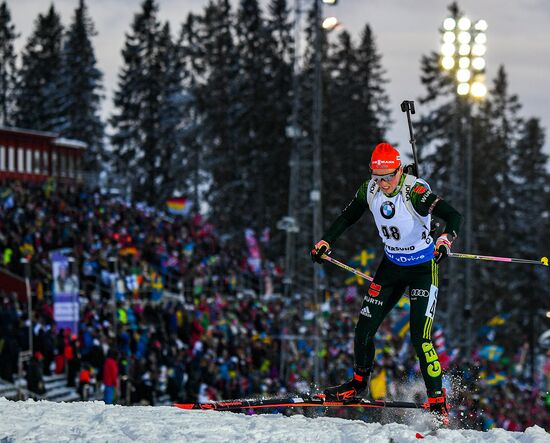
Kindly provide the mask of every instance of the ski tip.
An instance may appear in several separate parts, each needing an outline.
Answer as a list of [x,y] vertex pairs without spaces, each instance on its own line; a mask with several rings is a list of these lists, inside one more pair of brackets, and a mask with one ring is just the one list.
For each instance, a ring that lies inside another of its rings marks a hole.
[[423,434],[417,432],[415,436],[418,439],[423,439],[425,438]]
[[540,260],[543,265],[548,267],[549,266],[549,262],[548,257],[542,257],[541,260]]
[[193,404],[180,404],[176,403],[172,405],[178,408],[185,409],[193,409]]

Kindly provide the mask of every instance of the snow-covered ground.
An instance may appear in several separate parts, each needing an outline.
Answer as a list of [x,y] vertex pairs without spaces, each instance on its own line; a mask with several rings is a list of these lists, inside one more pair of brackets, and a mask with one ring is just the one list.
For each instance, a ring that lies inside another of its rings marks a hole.
[[[416,433],[427,430],[420,419],[415,427],[402,424],[369,424],[363,422],[324,417],[312,418],[296,415],[290,417],[266,414],[251,416],[226,412],[204,411],[187,411],[171,407],[137,407],[108,406],[101,402],[71,403],[55,403],[43,401],[12,402],[0,397],[0,442],[114,442],[118,443],[129,442],[277,442],[322,443],[345,442],[394,443],[417,442]],[[428,436],[422,441],[453,442],[511,442],[534,443],[550,442],[550,435],[541,428],[536,426],[521,433],[509,432],[499,429],[484,433],[470,430],[439,430],[436,436]]]

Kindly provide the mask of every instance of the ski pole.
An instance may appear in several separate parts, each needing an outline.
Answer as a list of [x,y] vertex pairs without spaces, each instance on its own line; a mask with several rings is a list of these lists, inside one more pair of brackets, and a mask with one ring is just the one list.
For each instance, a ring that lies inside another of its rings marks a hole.
[[417,177],[419,176],[418,161],[416,150],[416,142],[413,129],[411,118],[411,114],[415,114],[415,110],[414,101],[404,100],[401,104],[401,108],[402,112],[406,112],[409,130],[410,138],[409,142],[410,142],[412,148],[414,165],[414,173]]
[[326,254],[322,254],[321,258],[344,269],[357,275],[369,281],[373,281],[373,278],[337,260],[332,258]]
[[540,265],[548,267],[549,265],[548,257],[541,257],[540,261],[514,258],[504,257],[487,256],[471,254],[459,253],[448,253],[449,257],[478,260],[495,261],[501,262],[520,263],[529,264]]

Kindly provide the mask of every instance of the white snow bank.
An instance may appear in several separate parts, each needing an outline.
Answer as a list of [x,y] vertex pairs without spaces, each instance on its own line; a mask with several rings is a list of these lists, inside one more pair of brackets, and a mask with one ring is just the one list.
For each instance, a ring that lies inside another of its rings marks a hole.
[[402,424],[374,424],[334,418],[309,418],[299,415],[288,417],[280,415],[246,415],[227,412],[205,411],[187,411],[172,407],[139,407],[107,406],[103,402],[57,403],[38,401],[12,402],[0,397],[0,443],[19,442],[129,442],[240,442],[329,443],[340,442],[344,443],[363,442],[375,443],[436,442],[511,442],[534,443],[550,442],[550,435],[538,426],[527,429],[524,433],[506,431],[499,429],[484,433],[470,430],[439,430],[436,436],[428,436],[423,440],[416,439],[416,432],[427,431]]

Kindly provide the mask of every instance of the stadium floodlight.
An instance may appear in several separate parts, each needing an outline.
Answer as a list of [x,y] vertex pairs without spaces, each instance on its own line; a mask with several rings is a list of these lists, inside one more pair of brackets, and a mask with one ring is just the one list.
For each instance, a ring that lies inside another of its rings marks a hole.
[[487,30],[488,26],[487,22],[486,21],[482,19],[477,21],[474,27],[476,31],[484,32]]
[[468,56],[470,53],[471,49],[470,45],[466,44],[462,44],[459,46],[459,50],[458,52],[460,56]]
[[479,20],[474,23],[468,18],[464,16],[446,18],[443,22],[443,26],[440,30],[441,35],[440,62],[442,69],[451,72],[457,83],[457,94],[464,96],[468,95],[474,98],[481,98],[486,95],[487,89],[483,83],[486,64],[484,57],[487,50],[487,37],[485,32],[488,26],[486,20]]
[[470,90],[470,86],[469,83],[459,83],[457,87],[457,92],[458,94],[463,96],[468,94]]
[[470,58],[468,57],[460,57],[459,62],[459,68],[462,69],[468,69],[470,66]]
[[485,55],[486,51],[486,46],[481,44],[474,44],[472,48],[472,55],[475,56],[481,57],[481,56]]
[[476,35],[474,41],[476,42],[474,43],[485,45],[487,41],[487,38],[485,33],[481,32]]
[[487,92],[487,88],[486,87],[482,82],[477,81],[473,83],[472,82],[471,91],[471,95],[477,98],[481,98],[485,96]]
[[467,31],[470,29],[471,25],[471,21],[467,17],[463,17],[459,19],[458,24],[458,28],[462,31]]
[[323,20],[322,24],[322,28],[328,31],[331,31],[335,29],[340,23],[336,17],[330,16],[332,17],[327,17]]
[[451,56],[445,56],[447,57],[443,57],[441,63],[442,63],[442,67],[446,70],[451,70],[454,68],[455,64],[454,58]]
[[443,42],[445,43],[449,43],[451,44],[455,42],[456,38],[456,36],[454,32],[453,32],[448,31],[443,34]]
[[458,39],[459,43],[463,44],[467,44],[470,43],[472,37],[470,33],[471,32],[463,31],[458,34]]
[[456,49],[454,44],[450,43],[444,43],[441,47],[441,53],[442,55],[447,57],[452,56],[455,54]]
[[485,69],[486,63],[483,57],[474,57],[472,61],[472,67],[477,71],[481,71]]
[[456,74],[457,81],[462,83],[466,83],[470,80],[471,76],[471,73],[469,69],[459,69]]
[[454,30],[456,26],[456,22],[454,18],[448,17],[450,18],[446,18],[443,23],[443,28],[447,31],[452,31]]

